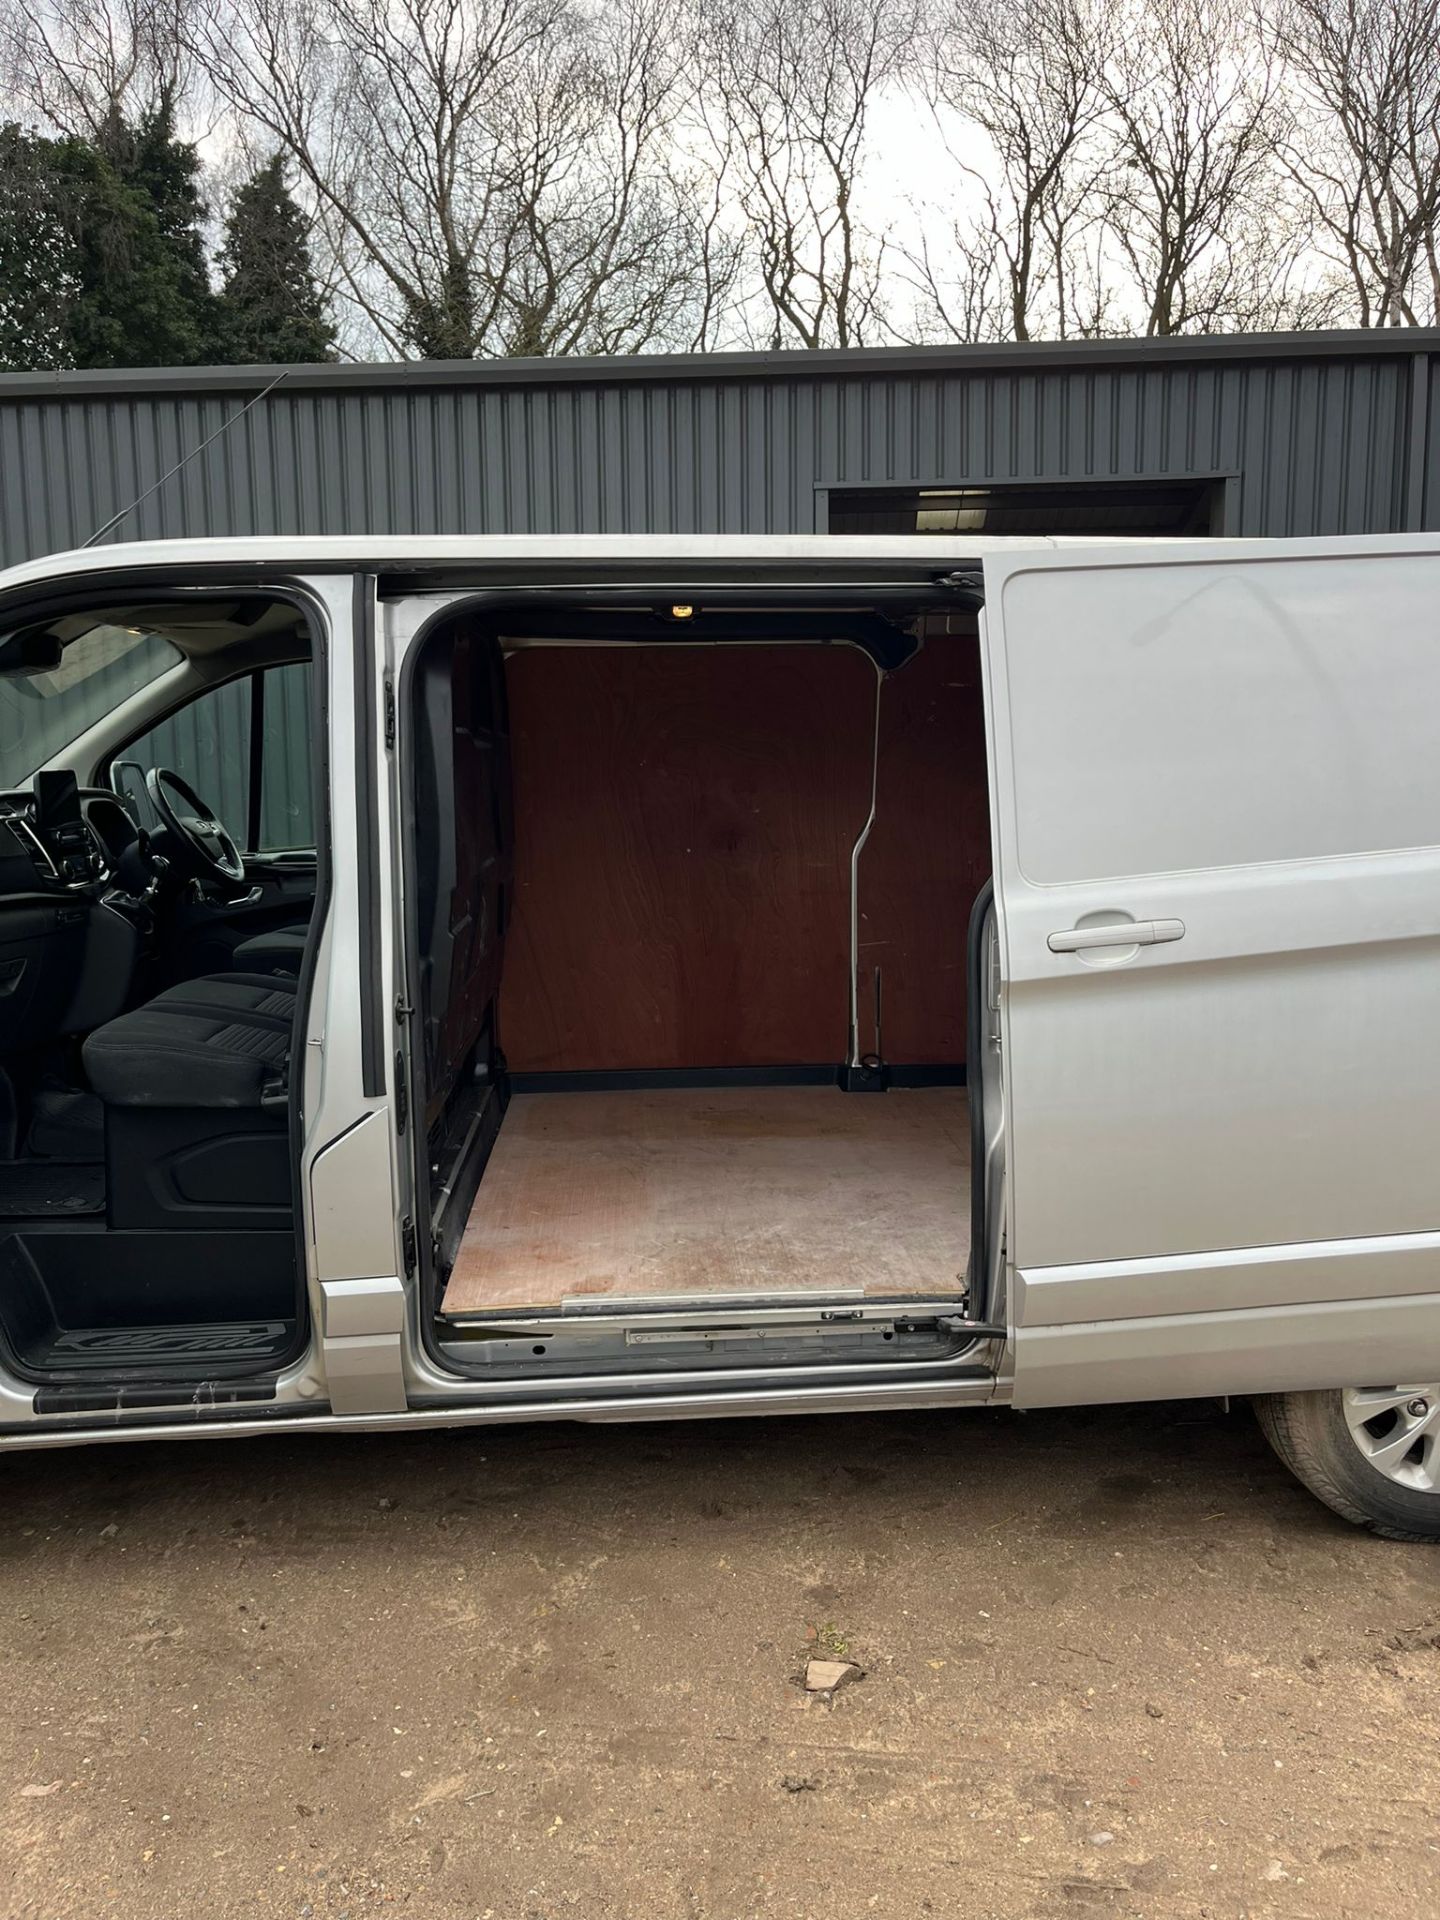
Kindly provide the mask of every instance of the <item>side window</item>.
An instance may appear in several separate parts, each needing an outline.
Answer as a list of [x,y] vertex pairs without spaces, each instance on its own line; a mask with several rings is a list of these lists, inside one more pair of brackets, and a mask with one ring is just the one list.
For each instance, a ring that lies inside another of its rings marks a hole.
[[312,673],[309,663],[295,663],[270,669],[258,677],[262,696],[259,732],[260,785],[257,800],[257,826],[256,851],[310,850],[317,845],[313,813],[313,767],[311,695]]
[[154,766],[168,767],[188,782],[221,819],[238,845],[253,853],[312,849],[315,844],[312,789],[311,671],[307,662],[273,667],[207,691],[130,743],[116,760],[111,775],[144,826],[156,826],[144,789],[143,772]]

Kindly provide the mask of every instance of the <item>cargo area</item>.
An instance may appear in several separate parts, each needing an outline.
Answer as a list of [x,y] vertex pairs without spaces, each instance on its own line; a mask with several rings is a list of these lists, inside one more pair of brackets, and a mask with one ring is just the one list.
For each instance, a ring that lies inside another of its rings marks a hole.
[[450,1314],[584,1302],[809,1292],[895,1298],[953,1294],[963,1283],[969,1247],[968,1122],[963,1088],[899,1091],[877,1098],[848,1095],[832,1086],[518,1094],[512,1098],[445,1293]]
[[[970,910],[991,866],[976,633],[963,615],[901,632],[868,618],[749,623],[708,641],[642,614],[540,635],[459,623],[429,640],[416,683],[415,746],[425,1112],[433,1176],[436,1306],[448,1321],[608,1304],[958,1297],[970,1244],[970,1127],[966,1095],[966,943]],[[426,818],[441,828],[426,851]]]

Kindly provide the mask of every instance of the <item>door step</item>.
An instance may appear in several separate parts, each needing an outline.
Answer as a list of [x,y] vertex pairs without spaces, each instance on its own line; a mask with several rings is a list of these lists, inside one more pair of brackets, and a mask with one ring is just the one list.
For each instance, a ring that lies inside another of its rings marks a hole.
[[137,1388],[163,1388],[166,1400],[187,1400],[192,1390],[207,1388],[218,1379],[259,1374],[271,1363],[278,1365],[294,1352],[296,1324],[292,1319],[279,1319],[131,1327],[51,1328],[27,1342],[16,1354],[25,1376],[44,1379],[47,1388],[83,1384],[88,1392],[128,1395]]
[[51,1365],[100,1368],[146,1361],[190,1362],[196,1358],[260,1359],[285,1349],[293,1333],[293,1322],[277,1320],[154,1327],[83,1328],[59,1330],[47,1345]]

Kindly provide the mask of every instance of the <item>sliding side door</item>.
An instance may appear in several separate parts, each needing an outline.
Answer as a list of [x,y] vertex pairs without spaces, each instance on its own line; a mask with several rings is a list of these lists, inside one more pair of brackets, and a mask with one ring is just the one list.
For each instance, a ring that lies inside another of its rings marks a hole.
[[987,563],[986,666],[995,817],[1009,1172],[1007,1244],[1017,1335],[1015,1400],[1025,1405],[1434,1379],[1440,1350],[1440,539],[1141,548],[1018,556]]

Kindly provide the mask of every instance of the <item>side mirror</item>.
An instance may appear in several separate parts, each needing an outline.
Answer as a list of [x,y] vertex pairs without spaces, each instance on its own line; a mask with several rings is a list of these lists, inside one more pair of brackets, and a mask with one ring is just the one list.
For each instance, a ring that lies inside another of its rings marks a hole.
[[138,826],[143,828],[153,816],[146,790],[144,766],[139,761],[118,758],[110,764],[109,783],[113,792],[125,805]]
[[23,677],[56,670],[63,661],[63,641],[47,627],[36,625],[13,632],[0,641],[0,677]]

